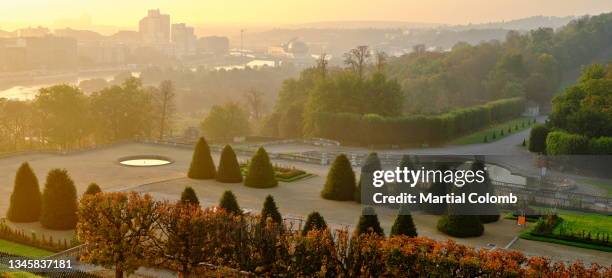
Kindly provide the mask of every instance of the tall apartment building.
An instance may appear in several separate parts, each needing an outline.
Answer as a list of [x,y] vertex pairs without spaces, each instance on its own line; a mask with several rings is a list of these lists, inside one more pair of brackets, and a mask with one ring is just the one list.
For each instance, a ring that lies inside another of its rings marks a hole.
[[185,23],[180,23],[178,24],[172,24],[171,33],[171,40],[173,44],[174,48],[174,52],[175,56],[180,57],[190,55],[194,55],[196,51],[196,37],[194,33],[194,28],[186,25]]
[[155,10],[149,10],[147,16],[143,18],[139,21],[139,32],[141,39],[144,43],[152,44],[156,45],[167,44],[170,42],[170,16],[167,14],[161,14],[158,8]]

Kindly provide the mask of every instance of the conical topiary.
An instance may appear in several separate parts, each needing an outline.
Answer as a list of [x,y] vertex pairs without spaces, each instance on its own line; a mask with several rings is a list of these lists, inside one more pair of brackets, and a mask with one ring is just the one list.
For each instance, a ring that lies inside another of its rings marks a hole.
[[[435,196],[445,196],[449,191],[452,185],[446,183],[442,180],[437,180],[432,184],[431,184],[426,193],[430,193]],[[423,205],[424,211],[430,214],[439,215],[446,213],[447,209],[447,203],[428,203]],[[436,168],[443,173],[450,169],[446,164],[440,163]]]
[[[473,183],[469,185],[472,192],[476,193],[480,196],[484,196],[487,194],[493,195],[494,189],[490,178],[484,162],[477,159],[477,160],[472,163],[471,168],[472,172],[483,171],[484,173],[484,181],[481,183]],[[477,211],[484,213],[479,216],[481,223],[490,223],[498,221],[500,217],[499,209],[497,205],[493,203],[485,203],[481,204],[475,204]]]
[[356,199],[354,195],[356,190],[355,174],[354,173],[351,164],[346,155],[342,154],[337,156],[332,165],[328,173],[324,187],[321,193],[321,196],[326,199],[343,201]]
[[319,230],[323,230],[327,228],[327,225],[323,217],[317,212],[313,212],[308,215],[308,216],[303,228],[302,233],[304,235],[305,235],[310,231],[315,229]]
[[195,148],[192,159],[188,174],[188,177],[194,179],[211,179],[215,177],[215,166],[213,160],[211,156],[210,149],[204,137],[201,137],[198,142]]
[[184,191],[182,192],[180,201],[182,204],[191,205],[200,205],[199,200],[193,188],[188,186],[189,187],[185,187]]
[[247,187],[262,188],[268,188],[277,186],[279,184],[275,178],[274,170],[267,153],[263,147],[260,147],[256,153],[252,158],[250,162],[244,183]]
[[236,215],[242,214],[242,212],[238,204],[235,196],[232,191],[228,190],[226,191],[225,191],[220,200],[219,207],[230,213],[232,213]]
[[10,221],[17,222],[34,222],[40,220],[41,210],[41,195],[38,180],[27,162],[21,165],[17,172],[15,177],[13,193],[11,195],[9,208],[7,213],[7,217]]
[[98,193],[101,193],[102,191],[98,184],[94,183],[91,183],[87,188],[84,194],[85,195],[94,195]]
[[282,224],[282,217],[278,209],[272,196],[268,195],[265,200],[262,211],[261,212],[261,220],[264,224],[268,217],[269,218],[274,222],[278,224]]
[[404,235],[412,237],[416,237],[417,233],[415,225],[409,210],[408,211],[407,206],[401,206],[398,214],[391,229],[391,235]]
[[361,204],[362,190],[365,190],[369,192],[363,192],[365,196],[370,196],[374,187],[373,186],[374,172],[382,169],[381,163],[379,158],[376,152],[371,152],[367,157],[361,169],[360,177],[354,195],[354,200]]
[[52,169],[47,176],[45,187],[42,196],[42,206],[40,222],[46,228],[58,230],[66,230],[75,228],[77,220],[77,198],[76,189],[73,181],[69,176],[66,170],[60,169]]
[[226,145],[222,151],[216,177],[217,181],[225,183],[239,183],[243,181],[240,167],[235,153],[230,145]]
[[362,214],[359,219],[359,221],[355,229],[354,234],[359,235],[367,233],[374,233],[378,235],[384,235],[384,232],[380,225],[377,215],[374,209],[368,206],[363,208]]

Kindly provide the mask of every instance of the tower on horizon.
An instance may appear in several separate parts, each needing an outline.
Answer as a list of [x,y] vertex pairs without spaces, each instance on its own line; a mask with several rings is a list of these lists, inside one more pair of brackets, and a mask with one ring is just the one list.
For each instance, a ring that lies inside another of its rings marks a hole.
[[156,44],[166,44],[170,42],[170,16],[167,14],[161,14],[159,9],[148,10],[148,15],[139,21],[139,33],[141,38],[143,42],[147,43]]

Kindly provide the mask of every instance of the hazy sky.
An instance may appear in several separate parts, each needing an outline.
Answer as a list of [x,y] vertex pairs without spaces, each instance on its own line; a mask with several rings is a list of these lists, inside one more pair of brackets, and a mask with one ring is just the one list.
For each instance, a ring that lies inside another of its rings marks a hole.
[[259,24],[301,23],[319,21],[375,20],[465,24],[507,20],[537,15],[558,16],[592,14],[612,11],[612,0],[466,0],[430,0],[424,1],[402,0],[198,0],[194,1],[178,0],[0,0],[0,29],[8,29],[26,25],[63,25],[71,23],[75,25],[86,25],[89,21],[96,25],[109,25],[136,28],[138,20],[146,14],[146,10],[152,8],[161,8],[162,12],[171,14],[172,22],[186,22],[193,25],[214,24]]

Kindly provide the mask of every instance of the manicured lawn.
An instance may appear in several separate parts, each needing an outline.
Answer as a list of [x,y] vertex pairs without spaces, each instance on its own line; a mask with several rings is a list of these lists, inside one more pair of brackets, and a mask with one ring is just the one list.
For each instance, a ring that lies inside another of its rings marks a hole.
[[[592,237],[596,237],[597,234],[607,234],[612,235],[612,216],[609,216],[600,214],[588,213],[564,210],[557,210],[558,215],[564,220],[553,229],[553,235],[560,235],[562,229],[566,235],[571,231],[575,233],[590,233]],[[597,250],[609,252],[612,252],[612,247],[605,246],[583,242],[579,242],[530,234],[531,228],[524,231],[520,234],[520,238],[547,242]],[[534,224],[530,225],[533,229]]]
[[29,246],[0,239],[0,251],[10,254],[21,256],[34,258],[39,257],[45,257],[53,254],[53,252],[48,251]]
[[[493,142],[503,138],[507,136],[531,127],[533,124],[533,119],[526,117],[520,117],[506,122],[500,123],[494,125],[459,138],[450,142],[449,145],[462,145],[471,144],[484,143],[484,137],[487,136],[487,142]],[[501,135],[501,130],[504,130],[504,135]],[[493,136],[494,132],[497,138],[493,139]],[[508,133],[508,128],[512,129],[510,133]]]
[[612,235],[612,216],[603,215],[586,213],[582,214],[578,213],[572,214],[559,214],[563,220],[563,222],[556,226],[554,230],[553,229],[553,234],[559,234],[561,229],[563,229],[567,232],[571,231],[578,232],[584,231],[589,232],[594,236],[598,233],[607,233]]
[[612,184],[600,181],[595,180],[591,180],[587,179],[588,180],[581,180],[580,182],[594,186],[598,188],[606,191],[608,197],[612,197]]

